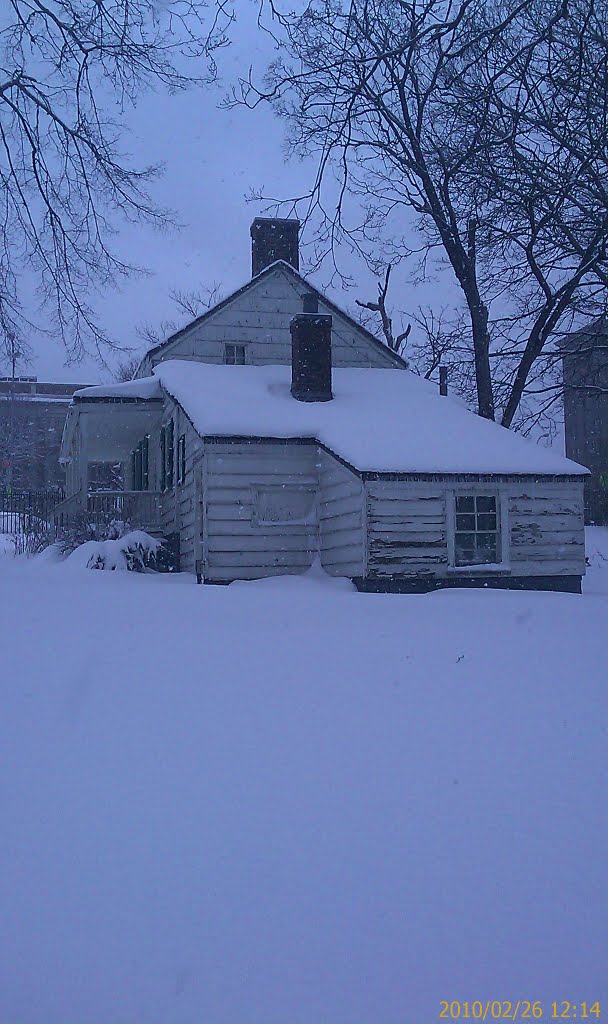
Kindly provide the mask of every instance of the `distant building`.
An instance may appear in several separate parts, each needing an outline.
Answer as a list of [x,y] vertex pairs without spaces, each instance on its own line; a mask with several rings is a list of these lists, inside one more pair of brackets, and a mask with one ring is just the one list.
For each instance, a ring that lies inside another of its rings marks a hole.
[[84,386],[80,384],[41,382],[34,376],[23,376],[16,378],[0,377],[0,490],[5,490],[9,487],[16,489],[37,489],[63,486],[65,482],[64,470],[59,463],[59,453],[66,412],[74,392]]
[[585,479],[585,513],[587,522],[608,525],[608,319],[600,318],[583,331],[573,334],[562,343],[563,361],[565,436],[567,457],[589,468],[591,475]]

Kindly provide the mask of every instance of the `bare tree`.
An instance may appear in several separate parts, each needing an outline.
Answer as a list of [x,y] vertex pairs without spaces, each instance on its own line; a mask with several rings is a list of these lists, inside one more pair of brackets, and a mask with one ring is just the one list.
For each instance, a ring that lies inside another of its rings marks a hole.
[[222,294],[222,284],[214,281],[210,286],[200,286],[195,289],[188,290],[174,289],[170,291],[169,295],[182,313],[192,320],[197,318],[220,301]]
[[54,333],[61,334],[71,358],[78,358],[91,340],[100,352],[110,341],[95,321],[90,294],[135,270],[111,244],[117,217],[127,221],[141,220],[162,227],[170,215],[151,201],[147,185],[160,172],[158,167],[136,167],[122,154],[123,114],[145,90],[161,87],[175,91],[207,82],[215,76],[214,53],[226,40],[225,30],[232,17],[231,4],[220,0],[78,0],[5,0],[0,19],[0,321],[15,330],[23,323],[27,303],[20,290],[24,268],[35,275],[39,297]]
[[[375,266],[409,260],[424,277],[430,264],[449,267],[459,287],[467,317],[469,349],[473,359],[478,412],[491,419],[499,408],[503,425],[512,425],[537,361],[551,341],[603,310],[608,277],[607,242],[608,120],[606,0],[325,0],[310,0],[303,14],[281,13],[278,22],[282,48],[261,89],[248,77],[233,100],[251,105],[269,101],[289,127],[288,145],[293,155],[317,154],[319,170],[308,194],[288,200],[306,218],[317,221],[320,256],[334,250],[337,242],[348,240]],[[511,360],[498,364],[492,356],[499,351]],[[412,212],[417,219],[416,230],[410,228]]]
[[[127,381],[132,379],[140,364],[142,356],[148,349],[156,346],[185,324],[177,319],[162,320],[157,326],[144,321],[136,326],[137,336],[144,345],[144,350],[138,354],[133,352],[118,365],[115,375],[116,380]],[[221,297],[221,285],[216,281],[209,286],[204,286],[191,290],[172,289],[168,294],[181,314],[186,316],[186,323],[196,319],[213,306],[217,304]]]
[[133,379],[141,361],[141,357],[134,352],[125,357],[118,363],[114,373],[114,379],[118,382],[127,382]]
[[0,397],[0,480],[10,488],[13,483],[15,466],[23,460],[35,458],[38,453],[38,439],[34,430],[25,429],[17,407],[19,400],[16,386],[19,369],[30,361],[31,354],[29,348],[20,335],[16,325],[10,317],[3,319],[0,303],[0,366],[9,372],[1,374],[6,378],[7,390]]
[[399,355],[403,354],[404,347],[411,329],[410,323],[403,332],[395,335],[393,328],[393,318],[389,314],[387,306],[387,298],[392,267],[389,263],[386,269],[384,280],[378,282],[378,301],[363,302],[359,300],[355,300],[358,306],[379,314],[383,338],[388,347]]

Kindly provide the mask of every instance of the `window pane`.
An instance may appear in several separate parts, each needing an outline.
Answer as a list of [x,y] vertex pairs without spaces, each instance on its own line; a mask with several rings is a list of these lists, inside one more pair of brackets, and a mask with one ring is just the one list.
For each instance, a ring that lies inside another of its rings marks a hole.
[[235,346],[231,344],[225,344],[224,359],[225,364],[233,365],[235,362]]
[[481,562],[497,562],[497,546],[495,534],[477,534],[477,548],[478,560]]
[[456,497],[456,512],[475,512],[475,500],[473,496],[464,496],[460,495]]
[[496,532],[497,525],[496,516],[495,514],[481,514],[477,516],[477,529],[480,531],[492,531]]
[[475,514],[456,514],[456,527],[458,531],[475,531]]
[[496,500],[495,496],[477,496],[477,513],[496,513]]
[[245,345],[235,345],[235,356],[234,363],[240,365],[244,365],[246,361],[245,356]]
[[456,565],[469,564],[475,561],[475,533],[457,533],[455,539]]

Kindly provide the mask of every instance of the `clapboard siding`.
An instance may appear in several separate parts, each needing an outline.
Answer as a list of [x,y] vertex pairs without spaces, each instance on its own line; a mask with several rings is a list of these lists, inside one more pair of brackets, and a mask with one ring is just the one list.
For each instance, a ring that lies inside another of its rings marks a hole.
[[445,577],[456,572],[466,574],[466,569],[457,570],[449,564],[449,513],[455,492],[480,492],[497,493],[503,516],[507,516],[503,537],[504,544],[503,561],[513,576],[583,575],[585,568],[582,482],[541,479],[534,480],[497,477],[494,481],[485,479],[448,477],[432,482],[375,480],[366,482],[367,540],[368,557],[366,575],[370,577],[423,576]]
[[569,566],[572,572],[584,573],[585,568],[583,483],[573,485],[566,483],[544,481],[536,483],[509,484],[509,526],[510,560],[517,574],[522,571],[537,575],[557,574],[564,571],[563,566]]
[[[302,310],[302,282],[292,276],[286,268],[277,267],[217,310],[205,317],[201,323],[194,323],[160,351],[144,359],[139,371],[140,376],[148,375],[158,360],[181,358],[217,363],[223,362],[225,342],[245,344],[247,349],[247,361],[253,365],[274,364],[289,364],[291,360],[291,337],[289,327],[292,317]],[[399,365],[389,350],[371,340],[369,336],[347,317],[321,302],[318,312],[332,315],[332,363],[339,367],[395,367]]]
[[318,498],[319,520],[319,547],[321,564],[330,575],[354,577],[363,575],[365,564],[365,529],[364,488],[361,479],[326,452],[321,452],[319,456],[319,485]]
[[310,490],[313,502],[318,483],[317,450],[315,445],[296,445],[232,444],[206,444],[204,458],[204,496],[205,534],[204,573],[207,580],[253,579],[276,574],[304,572],[313,562],[318,546],[316,516],[314,512],[302,522],[257,523],[255,515],[256,496],[259,489],[300,486]]
[[402,575],[413,576],[439,574],[447,568],[446,500],[445,486],[440,483],[374,480],[365,482],[368,542],[366,576],[375,577]]

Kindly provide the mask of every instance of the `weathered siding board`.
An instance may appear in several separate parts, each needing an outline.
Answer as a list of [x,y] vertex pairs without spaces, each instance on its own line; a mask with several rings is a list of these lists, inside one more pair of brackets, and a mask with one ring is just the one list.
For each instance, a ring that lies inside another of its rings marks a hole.
[[[152,366],[161,359],[188,358],[215,363],[223,362],[225,342],[245,344],[247,348],[247,361],[253,365],[274,364],[289,364],[291,360],[291,338],[289,326],[292,317],[302,309],[302,285],[287,271],[278,268],[272,275],[252,284],[250,288],[200,323],[194,325],[156,355],[143,361],[140,374],[149,374]],[[332,361],[335,366],[395,367],[395,362],[389,350],[375,344],[346,317],[320,302],[320,313],[331,313],[333,317],[332,340]]]
[[280,573],[301,573],[312,565],[318,544],[315,516],[306,517],[306,522],[289,521],[272,523],[258,521],[255,514],[258,490],[269,489],[280,494],[281,488],[304,488],[314,494],[318,486],[317,451],[315,445],[272,445],[260,443],[206,444],[205,457],[204,490],[205,578],[210,580],[253,579]]
[[319,488],[318,497],[319,519],[319,546],[321,565],[331,575],[354,577],[364,574],[366,541],[365,530],[364,487],[359,477],[324,451],[319,453]]
[[443,575],[447,566],[447,546],[445,500],[445,490],[440,484],[403,481],[372,480],[366,482],[366,499],[368,542],[368,554],[366,575],[377,577],[397,575]]
[[569,565],[572,572],[585,573],[584,516],[582,486],[548,481],[540,484],[509,484],[509,499],[510,561],[518,573],[525,570],[534,575],[559,574],[561,570],[556,565]]

